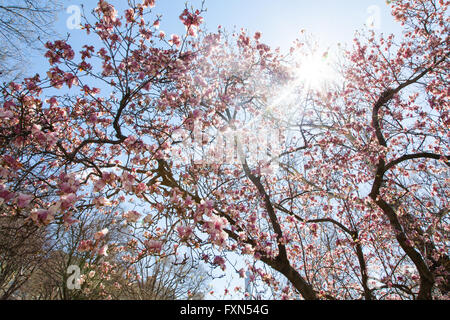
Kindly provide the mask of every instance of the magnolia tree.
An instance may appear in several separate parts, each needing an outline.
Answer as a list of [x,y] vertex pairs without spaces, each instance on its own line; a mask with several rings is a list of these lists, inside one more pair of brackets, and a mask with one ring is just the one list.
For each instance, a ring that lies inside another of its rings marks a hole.
[[[261,34],[248,35],[244,30],[230,35],[220,28],[213,34],[201,29],[203,9],[181,11],[180,19],[186,28],[185,34],[167,36],[159,29],[160,17],[153,13],[154,1],[130,2],[130,8],[121,14],[108,2],[100,0],[91,18],[85,18],[84,31],[97,42],[86,43],[77,54],[66,40],[46,43],[49,69],[45,78],[37,75],[20,83],[9,83],[2,88],[3,107],[0,111],[1,175],[0,197],[4,214],[25,218],[39,226],[64,225],[68,230],[77,224],[75,211],[92,206],[111,214],[119,203],[130,205],[122,217],[139,228],[128,248],[127,262],[136,263],[152,255],[182,263],[189,254],[225,271],[227,252],[237,253],[249,264],[236,273],[269,286],[276,297],[290,299],[448,299],[450,266],[448,255],[448,140],[449,20],[446,14],[450,2],[400,0],[391,3],[393,16],[405,26],[402,39],[371,34],[357,35],[353,49],[343,53],[338,80],[324,87],[310,86],[313,75],[300,66],[308,61],[307,46],[298,40],[286,56],[261,42]],[[108,252],[92,239],[79,248],[100,256]]]

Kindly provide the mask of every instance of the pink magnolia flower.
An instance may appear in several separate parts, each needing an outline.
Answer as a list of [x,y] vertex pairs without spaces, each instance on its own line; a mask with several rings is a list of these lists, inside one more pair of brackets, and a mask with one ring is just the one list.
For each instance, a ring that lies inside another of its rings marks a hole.
[[78,246],[78,251],[82,252],[89,251],[93,249],[93,245],[92,240],[81,240]]
[[105,187],[106,183],[103,179],[101,179],[97,180],[94,184],[94,191],[96,192],[100,191]]
[[135,16],[134,18],[135,13],[133,9],[132,8],[125,10],[125,17],[128,23],[131,23],[135,21]]
[[46,141],[48,146],[50,147],[55,146],[59,139],[59,138],[56,132],[49,132],[47,133],[46,134]]
[[145,9],[147,7],[151,8],[155,7],[155,0],[144,0],[142,4],[142,5]]
[[109,245],[104,245],[99,249],[98,253],[99,255],[108,256],[107,252],[108,246]]
[[105,22],[110,23],[115,22],[116,20],[117,14],[117,10],[112,5],[107,2],[103,0],[100,0],[96,9],[94,10],[98,13],[103,13]]
[[142,183],[137,184],[135,188],[135,192],[136,194],[140,194],[146,191],[147,190],[147,186],[146,184],[141,182]]
[[198,14],[200,14],[199,10],[197,10],[193,13],[186,9],[185,9],[179,17],[183,24],[188,28],[193,26],[194,27],[199,27],[202,22],[203,22],[203,18]]
[[309,228],[311,233],[315,236],[317,235],[318,227],[318,225],[314,223],[310,225]]
[[251,244],[246,244],[242,250],[242,254],[254,254],[255,251]]
[[172,194],[172,195],[170,199],[171,202],[175,204],[178,204],[179,200],[179,198],[175,190]]
[[174,45],[178,48],[180,47],[181,43],[181,39],[178,35],[174,34],[171,35],[171,40],[168,41],[170,45]]
[[213,264],[216,265],[220,266],[220,267],[224,272],[226,268],[225,262],[225,259],[223,257],[219,256],[215,256],[214,261],[213,259]]
[[132,146],[137,140],[136,136],[132,135],[129,136],[125,139],[124,144],[128,147]]
[[132,192],[133,186],[134,180],[135,182],[135,177],[131,174],[125,171],[124,171],[121,177],[121,180],[123,188],[127,191]]
[[64,80],[67,86],[70,88],[74,85],[77,86],[79,82],[78,83],[78,79],[74,74],[70,73],[65,73],[64,76]]
[[[196,109],[194,110],[192,115],[194,119],[197,119],[201,117],[202,115],[202,111],[198,109]],[[197,76],[196,76],[195,80],[196,82],[200,81],[201,78]]]
[[33,198],[33,196],[20,193],[16,200],[19,207],[19,208],[23,208],[29,205],[29,204]]
[[196,37],[198,36],[198,27],[197,27],[193,25],[189,27],[188,28],[188,35],[195,38]]
[[177,229],[178,234],[181,239],[186,239],[190,236],[192,232],[192,228],[189,226],[178,226]]
[[93,198],[93,203],[96,207],[97,208],[105,206],[110,206],[111,204],[111,203],[107,198],[103,197],[99,197],[94,199]]
[[126,222],[132,223],[137,222],[141,215],[139,212],[132,210],[133,211],[129,211],[124,214],[124,218],[128,221]]
[[41,145],[45,145],[47,140],[44,132],[42,131],[41,130],[41,126],[34,124],[33,125],[31,129],[31,132],[35,140]]
[[162,247],[162,242],[157,240],[149,240],[145,242],[146,248],[150,251],[155,252],[157,253],[161,251]]
[[[0,184],[0,198],[5,202],[7,202],[14,198],[15,194],[16,193],[11,192],[6,189],[4,185]],[[0,204],[3,203],[1,200],[0,203]]]
[[94,237],[95,240],[99,240],[104,238],[109,231],[107,228],[105,228],[95,234]]
[[152,223],[153,219],[152,221],[152,216],[153,215],[149,214],[145,216],[143,220],[145,224],[146,223]]
[[75,193],[78,189],[79,185],[79,181],[72,175],[64,174],[60,174],[59,179],[58,186],[61,192],[66,194]]
[[66,210],[73,206],[77,200],[77,196],[73,193],[72,193],[65,195],[61,196],[60,205],[62,210]]
[[16,103],[15,105],[14,101],[10,100],[8,100],[4,102],[3,105],[4,109],[6,110],[10,110],[12,108],[14,109],[16,107]]
[[192,199],[189,195],[185,198],[185,203],[183,204],[187,207],[191,206],[193,203]]
[[72,214],[65,214],[63,217],[64,224],[66,228],[68,228],[72,225],[79,222],[81,221],[77,219],[73,219],[71,215]]
[[14,115],[12,111],[2,109],[1,111],[0,109],[0,118],[6,118],[8,119],[13,118]]
[[212,215],[211,219],[210,221],[206,221],[204,225],[205,230],[210,236],[210,240],[212,243],[222,247],[223,246],[224,246],[227,239],[228,239],[228,235],[223,229],[227,224],[228,223],[226,219],[224,217],[220,217],[216,215]]
[[48,225],[52,220],[53,222],[54,217],[49,210],[43,209],[35,209],[37,210],[33,210],[30,215],[30,218],[37,223],[40,224]]

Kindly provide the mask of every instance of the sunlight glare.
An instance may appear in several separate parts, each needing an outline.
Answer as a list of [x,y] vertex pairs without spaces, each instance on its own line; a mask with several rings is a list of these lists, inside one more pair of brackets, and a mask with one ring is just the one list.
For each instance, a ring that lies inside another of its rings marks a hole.
[[299,55],[296,59],[297,64],[298,68],[294,71],[297,78],[297,82],[302,84],[308,89],[317,90],[321,90],[325,89],[327,84],[329,84],[336,79],[336,71],[332,67],[330,60],[329,53],[326,52],[322,54],[315,52],[309,55]]

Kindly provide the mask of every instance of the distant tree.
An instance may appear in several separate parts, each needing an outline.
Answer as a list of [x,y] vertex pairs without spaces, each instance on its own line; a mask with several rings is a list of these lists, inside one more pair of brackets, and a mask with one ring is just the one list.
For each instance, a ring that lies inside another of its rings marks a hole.
[[[128,246],[126,242],[131,241],[129,226],[119,214],[99,212],[94,209],[85,211],[77,215],[77,222],[68,231],[58,230],[58,225],[51,225],[46,228],[52,230],[53,240],[48,240],[52,245],[52,250],[46,253],[25,280],[23,286],[17,288],[13,298],[20,299],[68,300],[79,299],[102,299],[111,298],[116,299],[161,300],[202,298],[208,276],[195,269],[193,264],[186,261],[174,261],[168,257],[148,256],[142,257],[136,261],[126,259],[133,254],[126,251],[133,246]],[[80,271],[80,281],[72,281],[68,272],[70,266],[77,266]],[[79,284],[79,288],[69,287],[69,284]],[[32,257],[37,258],[36,254]]]
[[120,299],[147,300],[172,300],[183,299],[200,300],[204,298],[207,289],[206,286],[208,282],[209,276],[202,266],[194,264],[190,261],[184,261],[176,262],[172,257],[166,257],[159,260],[147,262],[144,260],[138,262],[134,267],[135,273],[140,276],[130,283],[124,285],[124,289],[119,295],[115,294],[115,298]]
[[14,298],[16,293],[29,279],[45,258],[46,247],[45,243],[47,234],[45,230],[36,226],[32,221],[25,221],[21,218],[16,216],[11,216],[0,213],[0,300],[4,300]]
[[55,35],[53,24],[56,20],[56,14],[61,9],[60,0],[9,0],[7,1],[0,1],[0,79],[10,79],[18,76],[24,71],[28,61],[28,56],[33,50],[43,48],[42,43],[39,39],[45,41]]

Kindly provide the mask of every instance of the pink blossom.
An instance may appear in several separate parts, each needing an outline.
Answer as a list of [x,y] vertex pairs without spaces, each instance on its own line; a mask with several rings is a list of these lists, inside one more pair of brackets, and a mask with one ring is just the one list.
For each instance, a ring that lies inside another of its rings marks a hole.
[[226,267],[225,263],[225,259],[223,257],[219,256],[215,256],[214,261],[213,259],[213,264],[216,265],[220,266],[223,271],[225,271]]
[[181,43],[181,39],[178,35],[174,34],[171,35],[171,40],[168,41],[170,45],[174,45],[178,48],[180,47]]
[[203,19],[200,15],[199,17],[200,12],[197,10],[193,13],[186,9],[185,9],[179,17],[182,22],[187,28],[194,27],[199,27],[202,22],[203,22]]
[[129,147],[133,145],[137,140],[136,136],[132,135],[129,136],[125,139],[124,144]]
[[99,249],[98,254],[104,256],[108,256],[107,252],[108,246],[109,245],[104,245]]
[[250,254],[250,255],[254,254],[255,251],[251,244],[245,244],[244,248],[242,250],[242,254]]
[[78,246],[78,251],[82,252],[89,251],[93,249],[93,244],[92,240],[81,240]]
[[94,237],[95,240],[99,240],[104,238],[108,232],[108,230],[109,229],[105,228],[95,234]]
[[192,199],[189,195],[185,198],[185,203],[183,204],[187,207],[191,206],[193,203]]
[[94,191],[97,192],[101,191],[104,187],[105,187],[106,183],[103,179],[98,179],[94,184]]
[[142,183],[138,183],[135,188],[135,193],[138,194],[145,192],[147,189],[147,185],[145,183],[141,182]]
[[75,193],[78,189],[79,185],[79,181],[71,174],[67,174],[63,173],[59,176],[58,186],[61,192],[66,194]]
[[144,8],[147,7],[151,8],[155,7],[155,0],[144,0],[142,4],[142,5]]
[[54,220],[54,217],[49,210],[43,209],[35,209],[37,210],[33,210],[30,215],[30,218],[37,223],[40,224],[48,225],[50,222]]
[[222,247],[223,246],[224,246],[227,239],[228,239],[228,235],[223,229],[227,224],[228,223],[226,219],[224,217],[220,217],[216,215],[212,215],[211,220],[205,222],[204,227],[205,231],[210,235],[210,240],[212,243]]
[[67,229],[69,227],[76,223],[79,223],[80,221],[80,220],[72,218],[71,214],[65,214],[63,217],[64,224]]
[[47,146],[50,147],[55,146],[59,139],[59,138],[56,132],[48,132],[47,134],[46,132],[46,137]]
[[61,203],[61,209],[66,210],[73,206],[76,201],[77,201],[77,196],[73,193],[69,193],[71,194],[68,194],[61,196],[60,205]]
[[145,222],[143,223],[147,223],[151,224],[153,220],[152,221],[152,216],[153,215],[149,214],[145,216],[143,220]]
[[116,21],[117,11],[112,5],[107,2],[103,0],[99,0],[98,7],[94,10],[98,13],[103,13],[104,17],[103,18],[107,23],[111,23]]
[[177,204],[179,202],[179,198],[176,191],[173,191],[172,195],[170,199],[170,200],[173,204]]
[[190,236],[192,232],[192,228],[189,226],[178,226],[177,229],[178,234],[181,239],[186,239]]
[[157,253],[161,251],[162,247],[162,242],[157,240],[147,240],[145,244],[147,249],[150,251],[155,252]]
[[67,86],[70,88],[73,86],[71,85],[78,85],[78,79],[74,74],[70,73],[65,73],[64,76],[64,81],[65,81]]
[[1,109],[0,112],[0,118],[4,118],[9,119],[13,118],[14,116],[13,112],[9,111],[10,110]]
[[198,36],[198,29],[197,27],[192,25],[188,29],[188,35],[195,38],[196,37]]
[[33,196],[20,193],[16,200],[17,202],[18,207],[23,208],[29,205],[29,204],[33,198]]
[[121,177],[122,187],[127,191],[132,192],[133,186],[134,180],[135,182],[135,177],[131,174],[125,171],[124,171]]
[[[0,198],[2,198],[4,202],[8,202],[9,200],[13,199],[15,195],[14,193],[9,191],[5,189],[3,185],[0,185]],[[0,204],[2,203],[0,200]]]
[[[199,109],[195,109],[192,114],[193,118],[196,119],[200,118],[202,115],[202,111]],[[200,77],[198,77],[194,78],[198,80],[196,80],[197,83],[201,83],[199,82],[204,80],[202,78],[200,81]]]
[[103,197],[95,197],[92,202],[96,207],[97,208],[105,206],[110,206],[111,204],[111,203],[107,198]]
[[126,222],[132,223],[137,222],[141,215],[139,212],[132,210],[133,211],[129,211],[124,214],[124,218],[128,221]]
[[125,11],[125,17],[128,23],[131,23],[135,21],[134,14],[135,16],[135,14],[134,10],[130,8]]

